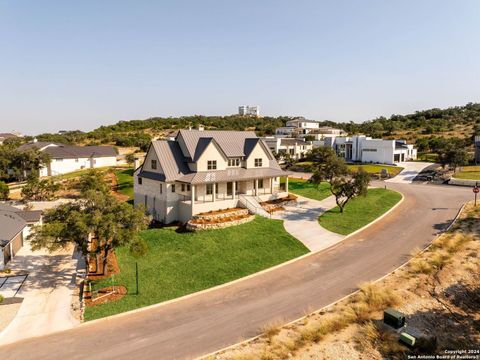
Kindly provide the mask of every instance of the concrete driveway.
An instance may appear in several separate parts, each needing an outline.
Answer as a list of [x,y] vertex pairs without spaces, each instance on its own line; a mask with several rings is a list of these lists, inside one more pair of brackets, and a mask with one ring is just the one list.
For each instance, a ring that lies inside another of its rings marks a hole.
[[426,246],[435,236],[449,225],[464,202],[471,199],[471,189],[448,186],[392,184],[388,187],[404,193],[405,200],[392,212],[375,224],[333,247],[278,268],[220,288],[177,301],[106,319],[83,324],[73,329],[0,347],[1,359],[83,359],[87,353],[90,360],[103,359],[178,359],[193,358],[219,349],[260,333],[263,326],[276,320],[287,322],[339,299],[355,290],[359,283],[380,278],[407,260],[413,248]]
[[15,318],[0,334],[0,345],[17,341],[26,338],[48,334],[54,332],[68,329],[80,323],[79,320],[73,318],[71,310],[72,293],[75,287],[75,278],[78,259],[73,256],[73,249],[51,253],[44,251],[32,251],[27,242],[8,266],[13,269],[28,273],[28,276],[15,296],[24,299],[22,304]]
[[398,163],[398,167],[399,166],[404,168],[398,175],[391,179],[385,180],[386,182],[407,184],[412,183],[413,179],[424,169],[433,164],[429,162],[404,162],[402,163]]
[[322,201],[318,201],[298,196],[297,206],[286,206],[284,211],[276,212],[273,218],[284,220],[284,227],[290,234],[299,240],[312,252],[320,251],[329,247],[344,239],[345,236],[334,233],[327,230],[320,226],[318,222],[318,217],[326,211],[336,206],[335,199],[332,195]]

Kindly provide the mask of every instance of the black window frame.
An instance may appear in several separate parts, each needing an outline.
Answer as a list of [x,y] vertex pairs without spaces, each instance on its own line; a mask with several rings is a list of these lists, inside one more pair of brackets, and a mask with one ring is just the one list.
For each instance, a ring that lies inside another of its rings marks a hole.
[[153,159],[151,159],[151,169],[156,170],[157,168],[157,160]]
[[254,161],[254,167],[262,167],[263,165],[263,159],[261,158],[255,158]]
[[207,163],[207,170],[217,170],[217,160],[208,160]]

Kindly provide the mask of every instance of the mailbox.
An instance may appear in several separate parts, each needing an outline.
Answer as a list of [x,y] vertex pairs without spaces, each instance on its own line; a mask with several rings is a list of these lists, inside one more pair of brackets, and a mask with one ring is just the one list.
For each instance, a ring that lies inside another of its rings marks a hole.
[[404,344],[411,348],[415,346],[416,338],[413,336],[405,332],[402,332],[400,335],[399,341]]

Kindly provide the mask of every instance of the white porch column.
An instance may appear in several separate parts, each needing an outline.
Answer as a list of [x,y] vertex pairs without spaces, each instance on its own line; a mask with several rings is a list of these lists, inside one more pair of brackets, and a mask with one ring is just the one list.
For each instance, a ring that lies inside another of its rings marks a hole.
[[272,195],[274,192],[274,178],[270,178],[270,189]]
[[212,191],[213,189],[212,196],[213,202],[217,201],[216,200],[216,188],[217,184],[215,183],[213,183],[213,186]]
[[195,195],[195,185],[191,185],[191,212],[192,216],[194,215],[194,211]]
[[254,186],[254,192],[255,196],[258,196],[258,179],[255,179]]
[[289,179],[287,174],[285,182],[285,190],[288,194],[288,187],[289,181],[288,183]]
[[232,191],[233,199],[237,198],[236,197],[236,181],[233,181],[232,184]]

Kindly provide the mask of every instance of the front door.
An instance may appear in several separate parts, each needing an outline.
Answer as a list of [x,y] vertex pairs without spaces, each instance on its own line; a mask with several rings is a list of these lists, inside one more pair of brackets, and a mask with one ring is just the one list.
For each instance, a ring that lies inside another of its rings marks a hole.
[[231,196],[233,193],[233,183],[231,182],[227,182],[227,196]]

